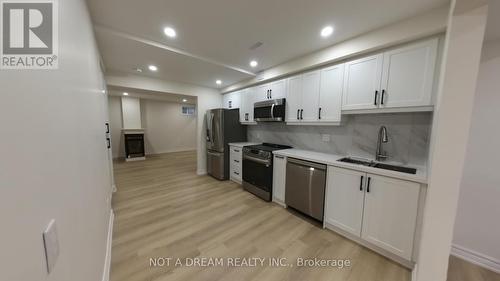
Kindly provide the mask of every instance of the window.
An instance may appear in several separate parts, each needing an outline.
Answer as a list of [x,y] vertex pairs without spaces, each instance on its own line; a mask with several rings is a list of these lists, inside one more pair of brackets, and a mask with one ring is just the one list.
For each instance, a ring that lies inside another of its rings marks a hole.
[[182,114],[185,115],[191,116],[195,115],[196,111],[195,107],[193,106],[182,106]]

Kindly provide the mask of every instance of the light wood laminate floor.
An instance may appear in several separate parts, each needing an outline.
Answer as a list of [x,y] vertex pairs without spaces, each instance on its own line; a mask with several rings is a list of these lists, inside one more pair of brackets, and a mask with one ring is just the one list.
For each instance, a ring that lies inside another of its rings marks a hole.
[[[410,272],[399,265],[330,231],[322,229],[310,221],[272,203],[265,202],[242,190],[240,186],[229,181],[221,182],[210,177],[196,175],[196,152],[180,152],[149,157],[146,161],[115,163],[115,177],[118,190],[113,196],[113,207],[115,214],[111,275],[111,281],[223,280],[325,280],[360,281],[410,281]],[[228,259],[223,259],[225,266],[186,266],[186,262],[198,257],[213,258],[264,258],[266,266],[269,258],[287,258],[286,262],[295,266],[277,267],[264,266],[246,267],[227,266]],[[296,262],[297,257],[327,259],[349,259],[352,265],[343,269],[332,267],[297,267]],[[170,266],[155,267],[150,266],[150,258],[172,258]],[[173,264],[178,258],[182,265]],[[468,279],[453,279],[452,281],[464,281]],[[497,279],[483,279],[488,281]]]

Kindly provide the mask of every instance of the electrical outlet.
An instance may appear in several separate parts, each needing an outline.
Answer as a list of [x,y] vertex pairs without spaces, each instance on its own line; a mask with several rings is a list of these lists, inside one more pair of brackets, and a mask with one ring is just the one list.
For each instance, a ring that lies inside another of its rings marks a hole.
[[56,223],[54,219],[52,219],[46,229],[43,233],[43,239],[45,251],[47,270],[50,275],[57,261],[59,254],[59,244]]
[[325,142],[330,142],[331,138],[332,137],[328,134],[324,134],[320,135],[322,136],[322,141]]

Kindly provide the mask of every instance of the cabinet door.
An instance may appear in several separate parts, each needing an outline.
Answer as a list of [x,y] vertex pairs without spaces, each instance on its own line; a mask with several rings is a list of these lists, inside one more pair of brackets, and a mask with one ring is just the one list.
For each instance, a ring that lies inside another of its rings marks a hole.
[[435,73],[438,42],[438,38],[414,44],[386,52],[384,56],[382,83],[383,98],[380,102],[381,106],[386,107],[432,106],[432,95]]
[[270,86],[270,98],[273,99],[278,99],[285,98],[286,93],[285,92],[285,88],[286,80],[278,80],[280,81],[273,82]]
[[301,122],[313,122],[318,120],[319,112],[319,108],[320,82],[320,71],[312,71],[302,75],[302,82],[301,115]]
[[245,89],[240,91],[240,112],[239,110],[240,116],[240,122],[243,123],[250,122],[246,120],[249,112],[249,102],[250,104],[249,95],[249,89]]
[[231,97],[231,93],[223,95],[223,108],[229,109],[231,107],[228,107],[232,104]]
[[298,112],[300,108],[301,104],[302,94],[302,75],[296,75],[298,76],[291,77],[287,79],[287,83],[286,106],[286,122],[298,122],[300,121],[298,117],[299,116]]
[[285,197],[285,193],[286,171],[286,157],[280,156],[274,156],[273,169],[273,201],[280,203],[284,203]]
[[378,104],[380,99],[380,88],[382,68],[383,54],[380,54],[352,61],[345,63],[345,75],[342,110],[348,110],[369,109],[378,108]]
[[241,104],[241,91],[237,91],[230,94],[231,96],[232,105],[231,106],[232,109],[239,108],[240,108]]
[[362,238],[367,241],[377,246],[408,260],[411,260],[412,254],[418,207],[418,203],[420,188],[419,184],[391,178],[367,174],[370,182],[367,186],[364,207]]
[[321,70],[321,77],[319,101],[319,111],[318,115],[319,122],[341,122],[342,93],[343,89],[344,71],[345,71],[344,64],[341,64],[330,67]]
[[363,214],[363,205],[365,193],[366,174],[361,172],[333,167],[328,167],[328,178],[325,205],[325,222],[335,226],[343,230],[359,237],[361,234],[361,230]]

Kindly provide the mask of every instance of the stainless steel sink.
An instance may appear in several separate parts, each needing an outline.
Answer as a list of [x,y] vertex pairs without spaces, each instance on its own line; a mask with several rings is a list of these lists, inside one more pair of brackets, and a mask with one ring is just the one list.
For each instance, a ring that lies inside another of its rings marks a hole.
[[375,162],[366,160],[356,159],[350,157],[346,157],[339,160],[337,161],[348,163],[366,166],[382,169],[400,172],[410,174],[416,174],[417,169],[408,167],[393,165]]

